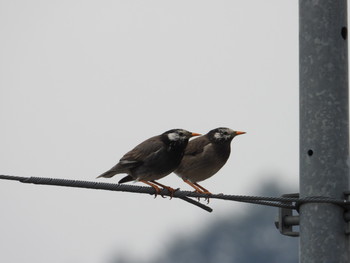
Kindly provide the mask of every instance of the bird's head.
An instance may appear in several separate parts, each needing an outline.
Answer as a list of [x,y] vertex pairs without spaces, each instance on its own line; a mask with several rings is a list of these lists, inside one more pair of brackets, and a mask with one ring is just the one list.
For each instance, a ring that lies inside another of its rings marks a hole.
[[202,134],[190,132],[186,130],[182,129],[173,129],[168,131],[167,131],[162,134],[162,137],[166,137],[164,138],[169,141],[174,143],[175,142],[188,141],[191,137],[200,135]]
[[224,142],[231,142],[232,140],[235,136],[245,134],[245,132],[238,131],[234,131],[234,130],[227,128],[221,127],[219,128],[218,128],[211,130],[208,134],[210,141],[217,142],[215,143]]

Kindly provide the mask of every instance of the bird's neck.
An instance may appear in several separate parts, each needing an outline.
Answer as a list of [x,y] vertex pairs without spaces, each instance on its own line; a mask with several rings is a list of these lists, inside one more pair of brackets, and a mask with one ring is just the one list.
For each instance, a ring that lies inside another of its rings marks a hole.
[[168,141],[167,143],[168,147],[168,151],[178,150],[182,152],[184,151],[188,143],[187,141]]
[[218,156],[222,157],[223,158],[228,158],[229,154],[230,156],[231,148],[230,143],[220,143],[218,144],[214,144],[214,148]]

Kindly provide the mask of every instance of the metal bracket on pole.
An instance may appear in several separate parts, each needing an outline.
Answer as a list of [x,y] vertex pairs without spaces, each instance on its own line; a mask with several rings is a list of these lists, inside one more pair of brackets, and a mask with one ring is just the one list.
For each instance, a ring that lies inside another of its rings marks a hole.
[[[294,237],[299,237],[299,232],[293,230],[293,226],[299,226],[299,215],[293,214],[293,211],[298,212],[298,209],[280,207],[277,215],[275,221],[275,225],[282,235]],[[344,209],[344,219],[347,224],[346,226],[345,233],[346,235],[350,235],[350,206],[345,206],[341,205]],[[299,198],[299,193],[294,193],[292,194],[285,194],[280,197],[293,198]],[[350,201],[350,191],[344,191],[344,200]],[[281,202],[288,205],[292,205],[294,203],[291,201],[285,201]],[[312,203],[317,203],[317,201],[313,199]]]
[[[347,223],[346,227],[345,232],[346,235],[350,235],[350,206],[349,208],[345,210],[344,215],[344,219]],[[350,191],[346,191],[344,192],[345,200],[350,201]]]
[[[282,235],[290,236],[293,237],[297,237],[299,236],[299,232],[293,230],[293,226],[295,226],[299,225],[299,215],[293,215],[293,209],[289,208],[279,208],[279,211],[277,217],[276,215],[275,225]],[[285,194],[280,197],[299,198],[299,194],[298,193],[295,193],[291,194]],[[282,202],[288,204],[292,204],[292,202]]]

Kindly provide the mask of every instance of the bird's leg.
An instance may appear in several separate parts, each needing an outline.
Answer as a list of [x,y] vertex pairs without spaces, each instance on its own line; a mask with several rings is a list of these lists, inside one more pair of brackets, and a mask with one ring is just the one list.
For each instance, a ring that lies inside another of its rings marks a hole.
[[[201,186],[197,183],[193,183],[186,179],[183,179],[185,183],[189,184],[192,187],[196,190],[196,192],[203,194],[211,195],[212,193],[208,191],[208,190]],[[208,197],[206,198],[205,199],[209,204],[209,197]]]
[[[204,193],[205,193],[202,189],[195,185],[197,184],[193,183],[186,179],[183,179],[184,182],[188,184],[195,189],[195,192],[203,194]],[[199,196],[198,199],[199,200],[200,200]]]
[[140,180],[140,182],[142,182],[150,186],[155,189],[156,193],[155,191],[155,199],[157,196],[161,191],[161,190],[158,186],[154,184],[144,180]]
[[193,183],[186,179],[183,179],[184,182],[188,184],[195,189],[195,192],[202,193],[204,193],[203,190],[202,190]]
[[162,185],[164,184],[159,183],[154,180],[151,181],[151,182],[162,187],[162,188],[167,189],[170,193],[170,200],[172,199],[175,192],[176,191],[179,189],[174,189],[168,186]]
[[210,192],[205,188],[201,186],[197,183],[192,183],[195,185],[200,188],[200,189],[204,191],[203,193],[207,194],[211,194],[209,195],[213,194]]

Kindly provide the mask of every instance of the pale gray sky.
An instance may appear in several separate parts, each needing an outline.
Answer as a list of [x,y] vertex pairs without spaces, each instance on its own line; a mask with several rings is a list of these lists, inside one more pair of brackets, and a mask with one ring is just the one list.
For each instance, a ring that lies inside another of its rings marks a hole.
[[[0,0],[0,151],[0,173],[21,176],[51,177],[90,180],[110,168],[128,151],[143,140],[172,128],[184,128],[194,132],[203,133],[220,126],[246,131],[246,135],[235,138],[232,144],[232,154],[226,166],[215,176],[201,184],[215,193],[240,194],[258,194],[261,183],[273,179],[290,187],[290,192],[298,191],[298,12],[297,1],[284,0],[214,1],[159,1],[107,1],[26,1]],[[44,186],[24,185],[16,182],[0,181],[0,234],[0,262],[102,263],[121,252],[149,256],[159,253],[171,242],[171,238],[183,234],[192,235],[203,229],[214,220],[233,212],[244,213],[244,205],[231,202],[212,200],[210,204],[215,211],[211,214],[179,200],[170,200],[143,195]],[[164,184],[191,190],[188,186],[173,174],[161,180]],[[123,175],[118,175],[113,178],[99,180],[116,183]]]

